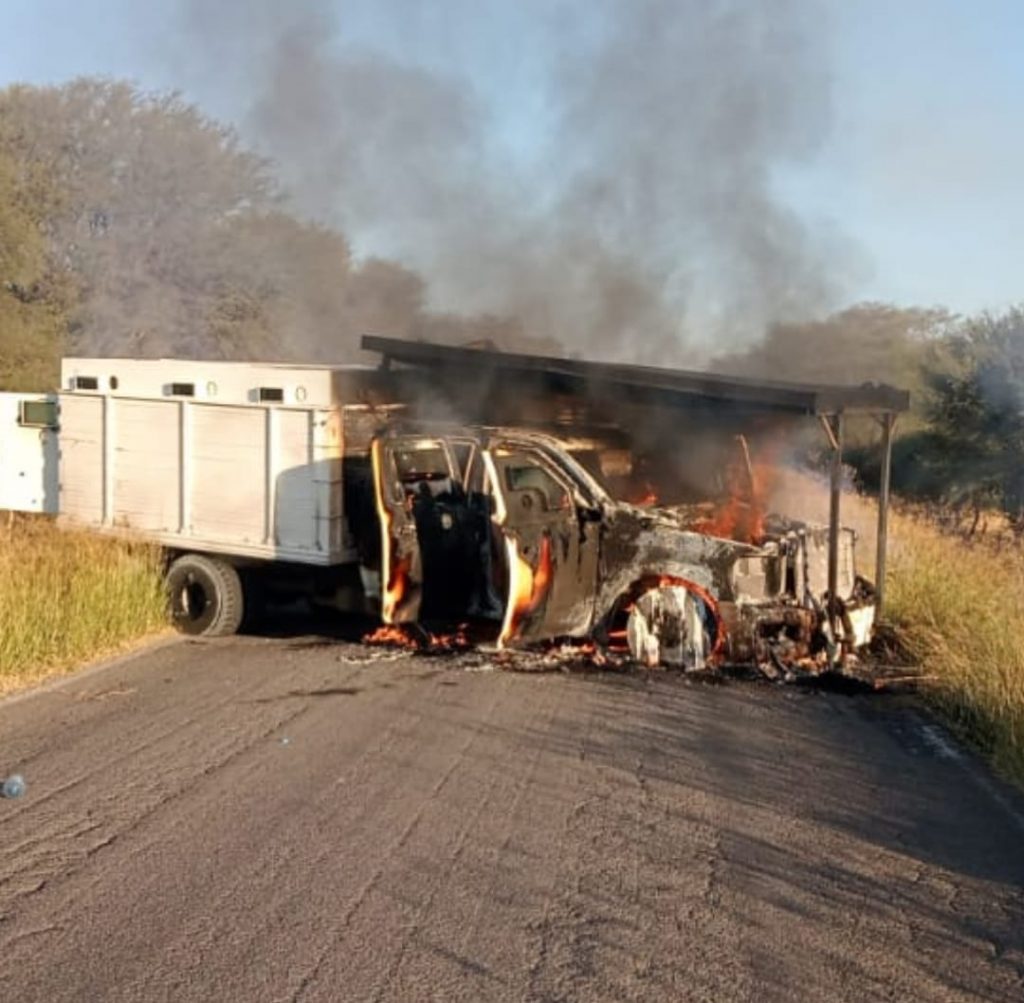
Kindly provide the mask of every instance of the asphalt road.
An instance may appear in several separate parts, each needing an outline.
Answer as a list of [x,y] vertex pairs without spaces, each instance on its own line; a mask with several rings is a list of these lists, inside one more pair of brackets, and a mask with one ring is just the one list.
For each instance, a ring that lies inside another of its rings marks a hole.
[[807,692],[750,683],[697,684],[672,675],[522,674],[483,670],[473,659],[395,657],[326,638],[240,639],[222,643],[177,643],[0,706],[0,774],[19,768],[31,786],[25,798],[0,804],[0,1001],[669,1000],[735,1001],[1024,1000],[1024,814],[1020,802],[905,700]]

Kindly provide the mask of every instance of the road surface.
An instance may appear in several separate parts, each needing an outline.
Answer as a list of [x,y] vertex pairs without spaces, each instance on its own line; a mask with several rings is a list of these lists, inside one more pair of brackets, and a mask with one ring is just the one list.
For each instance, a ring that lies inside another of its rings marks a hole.
[[478,657],[416,658],[317,637],[173,643],[48,690],[0,704],[0,774],[19,768],[30,785],[25,798],[0,802],[0,999],[7,1001],[246,1001],[590,1000],[715,1001],[1024,1000],[1024,816],[1020,802],[905,700],[808,692],[753,683],[698,684],[673,674],[521,674],[485,670]]

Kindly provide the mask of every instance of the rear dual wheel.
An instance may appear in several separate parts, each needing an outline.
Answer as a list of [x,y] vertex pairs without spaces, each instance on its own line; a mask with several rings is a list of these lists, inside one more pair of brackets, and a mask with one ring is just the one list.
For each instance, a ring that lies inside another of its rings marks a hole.
[[175,627],[183,633],[195,636],[221,637],[235,634],[241,625],[245,606],[241,580],[236,569],[223,560],[198,554],[186,554],[176,559],[167,571],[166,582],[171,617]]

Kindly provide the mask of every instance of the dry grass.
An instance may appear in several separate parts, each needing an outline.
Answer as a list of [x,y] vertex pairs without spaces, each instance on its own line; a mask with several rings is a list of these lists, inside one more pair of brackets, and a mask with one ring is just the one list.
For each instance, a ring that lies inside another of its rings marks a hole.
[[[1003,770],[1024,783],[1024,551],[1001,540],[969,542],[941,528],[924,515],[895,510],[890,519],[889,566],[885,618],[895,628],[900,646],[937,679],[926,695],[957,731],[987,754]],[[805,518],[827,521],[827,493],[824,484],[805,475],[788,475],[775,500],[777,508]],[[862,573],[873,578],[877,507],[873,501],[847,493],[843,499],[843,523],[859,530],[858,558]]]
[[897,515],[894,528],[887,616],[898,629],[903,645],[939,679],[930,695],[946,717],[1006,771],[1024,782],[1024,555],[1018,550],[998,552],[982,544],[970,545],[941,533],[932,525],[908,515]]
[[86,660],[114,652],[132,641],[163,628],[166,619],[158,548],[103,537],[97,534],[59,531],[49,520],[0,517],[0,692],[11,690]]

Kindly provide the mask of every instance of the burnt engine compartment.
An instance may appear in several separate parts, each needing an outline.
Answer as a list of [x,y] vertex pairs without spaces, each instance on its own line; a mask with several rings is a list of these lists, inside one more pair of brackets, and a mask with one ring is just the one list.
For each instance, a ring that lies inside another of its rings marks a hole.
[[713,429],[690,449],[648,451],[597,442],[579,444],[574,454],[622,501],[686,532],[746,544],[727,558],[728,573],[720,573],[715,597],[697,592],[692,582],[648,581],[646,599],[634,595],[618,611],[608,629],[615,637],[627,637],[635,657],[642,662],[663,661],[689,670],[715,664],[755,664],[771,677],[820,671],[848,659],[869,640],[874,617],[874,587],[857,573],[855,531],[840,528],[835,604],[829,596],[829,532],[827,526],[771,511],[782,470],[770,459],[781,452],[772,434],[756,446],[730,429]]

